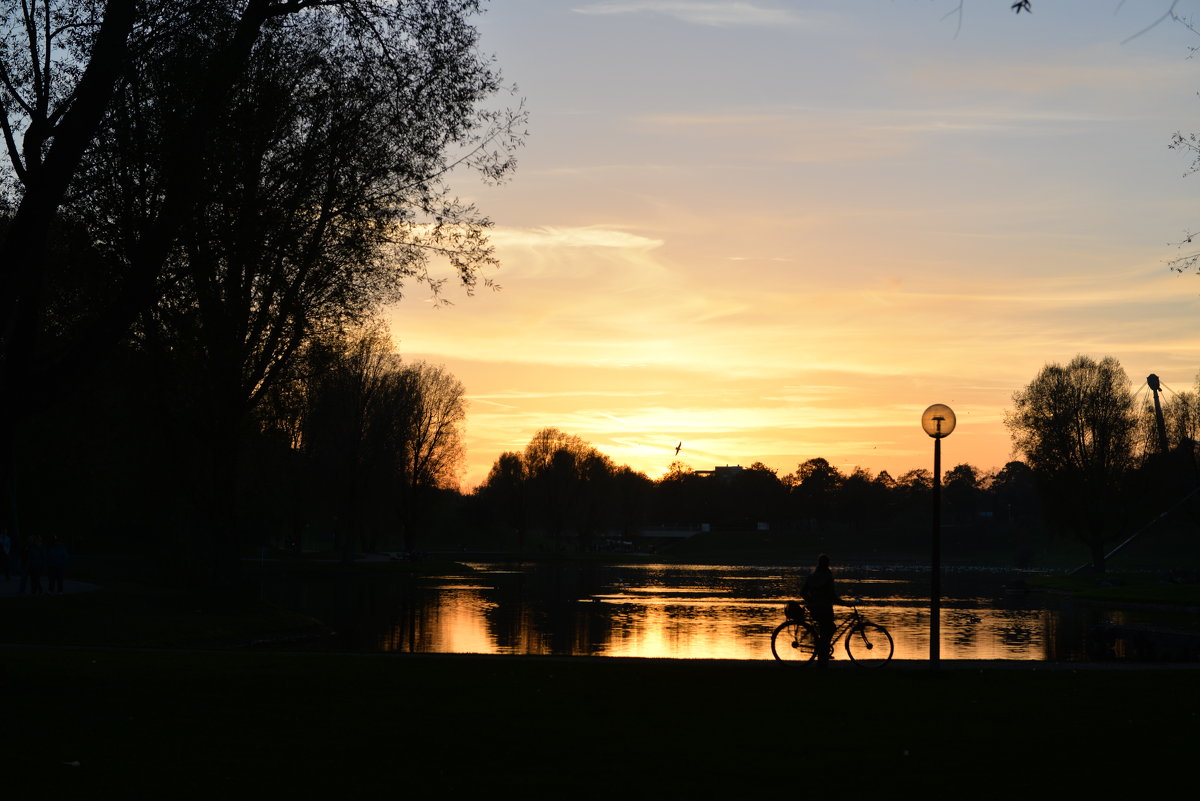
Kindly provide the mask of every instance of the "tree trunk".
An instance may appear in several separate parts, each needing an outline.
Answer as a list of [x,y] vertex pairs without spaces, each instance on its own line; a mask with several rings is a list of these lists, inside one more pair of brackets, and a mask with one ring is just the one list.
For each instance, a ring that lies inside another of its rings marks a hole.
[[13,553],[21,540],[20,523],[18,512],[18,496],[16,470],[15,437],[16,433],[11,404],[0,400],[0,531],[6,531],[12,540]]
[[19,530],[15,453],[17,424],[35,402],[32,394],[46,395],[45,382],[54,377],[46,370],[35,379],[34,359],[41,322],[47,237],[55,217],[82,158],[104,116],[127,54],[128,36],[134,22],[134,0],[112,0],[108,4],[87,66],[77,86],[75,99],[54,130],[54,141],[40,164],[27,166],[26,189],[0,243],[0,383],[4,397],[0,405],[0,504],[4,524],[14,536]]
[[199,427],[201,434],[196,461],[202,471],[197,477],[200,532],[208,546],[200,552],[207,558],[206,573],[201,577],[204,585],[218,594],[232,598],[239,592],[241,585],[241,497],[239,476],[244,447],[242,439],[245,421],[243,408],[237,397],[225,393],[223,397],[215,397],[200,411],[204,421]]
[[402,538],[405,550],[411,559],[415,553],[416,533],[418,515],[417,505],[418,505],[417,497],[418,490],[414,483],[410,483],[405,491],[406,496],[401,514]]

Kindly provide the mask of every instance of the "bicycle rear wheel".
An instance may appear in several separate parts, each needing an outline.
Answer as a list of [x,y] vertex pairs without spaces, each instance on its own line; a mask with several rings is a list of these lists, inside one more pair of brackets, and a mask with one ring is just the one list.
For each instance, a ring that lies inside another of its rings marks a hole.
[[893,655],[894,645],[889,632],[882,626],[868,622],[863,622],[850,627],[845,636],[845,649],[849,657],[855,664],[865,666],[879,666],[887,663]]
[[771,644],[772,652],[776,660],[785,661],[810,661],[816,657],[818,637],[813,627],[806,622],[798,621],[786,621],[776,627],[772,635]]

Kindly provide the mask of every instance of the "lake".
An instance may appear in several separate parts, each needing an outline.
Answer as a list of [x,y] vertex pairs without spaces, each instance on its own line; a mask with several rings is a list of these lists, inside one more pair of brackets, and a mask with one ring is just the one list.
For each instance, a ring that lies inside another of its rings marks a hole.
[[[434,577],[405,575],[335,577],[271,581],[264,584],[264,597],[323,619],[336,629],[333,646],[343,650],[387,652],[579,655],[625,657],[771,659],[770,634],[783,617],[782,604],[796,596],[808,569],[780,566],[725,566],[662,564],[505,563],[470,562],[461,570]],[[1022,572],[956,567],[942,571],[941,659],[1075,661],[1088,658],[1088,634],[1100,626],[1200,628],[1195,615],[1107,608],[1024,591]],[[897,659],[927,659],[929,651],[929,573],[920,569],[865,565],[834,570],[842,599],[855,602],[864,615],[891,630]]]

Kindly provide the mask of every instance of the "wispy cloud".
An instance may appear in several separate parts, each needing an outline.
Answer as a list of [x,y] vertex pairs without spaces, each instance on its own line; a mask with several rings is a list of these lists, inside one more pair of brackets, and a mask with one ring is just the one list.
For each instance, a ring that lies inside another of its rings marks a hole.
[[1108,63],[1099,63],[1085,54],[1068,50],[1059,56],[1026,62],[1016,59],[998,63],[993,60],[959,63],[952,69],[946,69],[945,64],[931,61],[914,67],[906,73],[908,79],[930,91],[945,91],[981,93],[1003,92],[1016,96],[1048,96],[1061,97],[1063,92],[1116,94],[1119,90],[1123,95],[1153,92],[1156,86],[1174,83],[1184,74],[1191,76],[1195,71],[1184,58],[1169,62],[1143,60],[1131,69],[1130,55],[1114,43],[1103,47]]
[[666,391],[614,391],[592,390],[583,390],[533,392],[531,391],[513,391],[475,395],[470,395],[470,399],[488,399],[531,400],[553,398],[574,398],[585,397],[608,398],[634,398],[657,397],[666,395]]
[[795,164],[873,163],[896,160],[918,152],[939,151],[952,138],[972,145],[1001,140],[1019,141],[1024,148],[1033,140],[1062,141],[1071,136],[1079,136],[1114,121],[1112,116],[1081,112],[1025,109],[997,104],[993,106],[960,107],[942,106],[923,108],[787,108],[750,112],[741,109],[643,114],[630,120],[634,130],[659,137],[674,147],[658,157],[683,159],[700,151],[720,162]]
[[806,20],[791,9],[774,7],[748,2],[699,2],[692,0],[627,0],[596,3],[574,9],[576,13],[591,15],[606,15],[653,14],[671,17],[686,23],[714,27],[753,27],[803,24]]
[[582,227],[542,227],[522,229],[512,228],[499,228],[492,232],[491,239],[497,246],[592,248],[614,248],[644,250],[658,248],[663,244],[661,240],[646,237],[609,227],[599,225]]
[[650,128],[693,131],[709,137],[731,136],[744,137],[750,134],[793,137],[815,129],[836,131],[842,134],[873,132],[888,135],[899,134],[998,132],[1053,132],[1075,134],[1085,127],[1116,121],[1120,116],[1062,110],[1035,110],[998,106],[869,109],[863,108],[808,108],[750,113],[743,111],[696,113],[661,113],[640,116],[636,121]]

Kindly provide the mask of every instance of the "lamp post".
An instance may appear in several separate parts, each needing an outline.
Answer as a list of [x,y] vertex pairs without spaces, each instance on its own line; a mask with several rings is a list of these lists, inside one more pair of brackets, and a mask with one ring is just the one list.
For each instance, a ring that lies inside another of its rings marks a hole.
[[941,580],[940,540],[941,518],[940,496],[941,482],[941,439],[949,436],[955,428],[956,420],[954,413],[949,407],[943,404],[934,404],[926,409],[921,418],[922,429],[934,440],[934,464],[932,488],[933,515],[932,532],[930,642],[930,657],[931,667],[937,668],[940,658],[940,610]]

